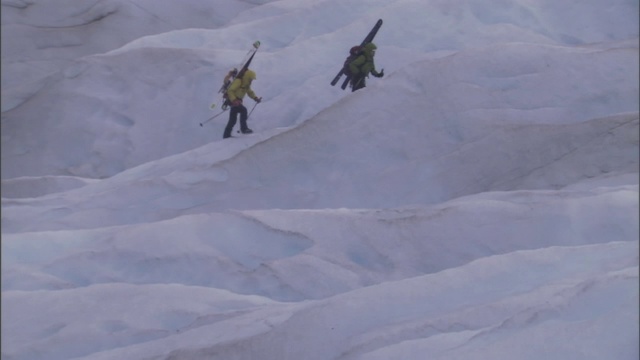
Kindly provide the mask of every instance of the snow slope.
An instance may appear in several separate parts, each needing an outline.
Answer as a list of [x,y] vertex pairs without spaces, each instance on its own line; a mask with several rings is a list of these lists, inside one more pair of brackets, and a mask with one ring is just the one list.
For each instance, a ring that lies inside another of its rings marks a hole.
[[[371,359],[637,359],[639,355],[638,218],[638,122],[638,1],[438,1],[291,0],[269,1],[128,1],[72,2],[4,0],[2,4],[2,359]],[[217,113],[219,80],[241,59],[256,38],[263,42],[252,66],[259,75],[252,88],[265,99],[248,120],[255,134],[222,140],[226,114],[200,127],[200,123]],[[379,17],[385,22],[377,37],[376,67],[386,69],[384,79],[369,78],[367,88],[352,94],[329,85],[350,46],[359,41]]]

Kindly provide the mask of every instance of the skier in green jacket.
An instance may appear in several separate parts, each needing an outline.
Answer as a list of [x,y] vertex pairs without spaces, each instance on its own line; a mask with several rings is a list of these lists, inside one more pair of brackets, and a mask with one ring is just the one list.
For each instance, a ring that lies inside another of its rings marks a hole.
[[366,86],[365,78],[371,73],[374,76],[379,78],[384,76],[384,68],[379,72],[375,70],[374,58],[377,47],[374,43],[371,42],[364,45],[362,54],[352,61],[349,65],[349,69],[352,75],[351,84],[352,91],[355,91]]
[[226,93],[228,101],[231,106],[228,122],[224,131],[223,138],[231,137],[232,130],[236,123],[238,114],[240,115],[240,131],[244,134],[249,134],[253,132],[247,125],[247,120],[248,116],[247,109],[242,102],[243,97],[247,95],[259,104],[261,101],[261,97],[258,97],[251,88],[252,81],[256,79],[256,73],[248,68],[243,74],[239,74],[231,84],[227,90]]

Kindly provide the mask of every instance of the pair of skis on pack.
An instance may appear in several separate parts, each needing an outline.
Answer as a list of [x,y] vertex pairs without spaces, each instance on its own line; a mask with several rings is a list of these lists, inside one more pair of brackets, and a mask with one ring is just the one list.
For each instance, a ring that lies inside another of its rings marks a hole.
[[[383,22],[382,19],[379,19],[359,46],[362,47],[368,43],[372,42],[373,38],[375,37]],[[338,83],[342,75],[347,75],[341,86],[343,90],[347,87],[351,79],[351,75],[345,74],[343,67],[334,78],[331,82],[331,85],[334,86]]]

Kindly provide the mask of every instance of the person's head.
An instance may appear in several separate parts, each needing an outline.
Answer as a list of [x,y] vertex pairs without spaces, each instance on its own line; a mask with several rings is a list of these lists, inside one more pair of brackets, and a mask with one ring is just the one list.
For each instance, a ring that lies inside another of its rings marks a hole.
[[245,82],[249,82],[249,83],[257,78],[255,72],[249,69],[247,69],[244,74],[243,73],[242,80]]
[[374,55],[377,48],[377,47],[374,43],[370,42],[365,45],[363,50],[367,55],[372,56]]

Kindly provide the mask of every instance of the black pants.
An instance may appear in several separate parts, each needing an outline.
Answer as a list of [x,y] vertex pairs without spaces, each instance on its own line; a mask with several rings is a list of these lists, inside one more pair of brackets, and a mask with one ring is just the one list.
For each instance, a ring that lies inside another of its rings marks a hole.
[[351,80],[351,84],[352,92],[362,88],[366,87],[366,83],[365,80],[366,76],[360,75],[354,75]]
[[227,138],[231,136],[232,131],[237,121],[238,113],[240,116],[240,127],[242,132],[248,130],[247,121],[248,116],[247,112],[247,108],[243,105],[239,105],[237,106],[232,106],[230,111],[229,118],[228,122],[224,131],[223,138]]

